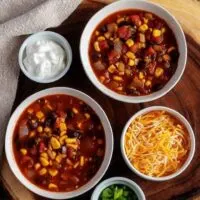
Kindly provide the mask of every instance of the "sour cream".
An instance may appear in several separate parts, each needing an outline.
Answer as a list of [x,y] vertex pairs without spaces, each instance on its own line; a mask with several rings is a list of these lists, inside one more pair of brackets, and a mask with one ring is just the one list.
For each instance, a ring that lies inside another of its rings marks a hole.
[[25,50],[25,58],[23,59],[23,63],[25,67],[25,68],[29,74],[38,78],[42,80],[51,78],[59,74],[65,68],[66,64],[66,54],[64,50],[60,45],[55,42],[51,40],[39,40],[27,46]]

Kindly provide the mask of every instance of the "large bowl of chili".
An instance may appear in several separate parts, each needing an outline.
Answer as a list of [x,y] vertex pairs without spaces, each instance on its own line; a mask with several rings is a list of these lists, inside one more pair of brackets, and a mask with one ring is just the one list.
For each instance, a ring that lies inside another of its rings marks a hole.
[[185,37],[182,29],[179,23],[172,14],[171,14],[164,8],[151,2],[135,0],[126,0],[124,1],[118,1],[107,6],[96,13],[89,21],[83,31],[80,42],[80,53],[81,59],[85,72],[92,83],[102,92],[110,97],[120,101],[132,103],[138,103],[151,101],[160,98],[171,90],[179,81],[184,71],[187,58],[187,47]]
[[33,192],[41,196],[54,199],[68,199],[83,194],[97,184],[107,170],[111,160],[113,149],[113,138],[111,125],[105,113],[98,103],[90,97],[82,92],[71,88],[61,87],[57,87],[40,91],[32,95],[26,99],[16,108],[11,117],[7,127],[5,143],[5,149],[7,160],[12,171],[21,183]]

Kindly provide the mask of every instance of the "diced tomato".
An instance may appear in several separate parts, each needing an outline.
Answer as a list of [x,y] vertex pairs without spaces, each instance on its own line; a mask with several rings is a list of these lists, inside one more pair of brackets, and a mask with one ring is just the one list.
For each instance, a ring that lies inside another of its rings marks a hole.
[[148,56],[154,56],[152,55],[156,54],[156,52],[153,48],[153,47],[150,46],[145,53],[147,57]]
[[122,48],[122,54],[124,54],[128,51],[128,47],[125,45],[123,45]]
[[149,74],[153,75],[155,71],[156,63],[155,62],[151,62],[147,67],[147,68],[149,72]]
[[99,46],[101,50],[108,49],[109,47],[109,46],[106,40],[101,40],[103,41],[99,41]]
[[120,57],[120,55],[115,51],[113,50],[109,52],[108,55],[108,59],[110,64],[112,64],[116,62],[117,62]]
[[134,44],[134,45],[130,47],[130,50],[134,53],[136,53],[137,52],[139,48],[139,44],[137,43]]
[[153,37],[153,35],[151,39],[154,43],[158,44],[161,44],[162,43],[164,38],[163,39],[163,35],[162,35],[158,37]]
[[45,143],[41,141],[39,144],[39,152],[42,153],[43,152],[47,149],[45,144],[43,144]]
[[35,156],[36,154],[37,156],[37,150],[36,146],[33,146],[30,150],[30,154]]
[[130,17],[132,21],[136,26],[140,26],[141,25],[141,21],[139,15],[134,15],[130,16]]
[[129,26],[123,26],[119,28],[118,29],[118,35],[121,39],[125,39],[126,40],[130,38],[132,34],[131,30]]
[[21,162],[22,165],[27,165],[28,168],[34,167],[33,166],[34,163],[32,158],[28,156],[23,156],[20,162]]

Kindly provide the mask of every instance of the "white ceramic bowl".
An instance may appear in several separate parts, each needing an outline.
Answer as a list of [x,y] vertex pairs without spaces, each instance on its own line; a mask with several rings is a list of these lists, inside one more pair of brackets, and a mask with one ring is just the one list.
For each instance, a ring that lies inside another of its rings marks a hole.
[[[192,160],[193,157],[195,152],[195,138],[194,133],[189,123],[181,114],[174,110],[167,107],[159,106],[151,106],[153,107],[149,107],[142,110],[133,115],[126,124],[123,130],[121,138],[121,149],[122,155],[126,163],[131,170],[141,177],[148,180],[155,181],[166,181],[174,178],[181,174],[188,166]],[[161,177],[152,177],[144,174],[137,170],[131,163],[127,157],[124,146],[124,140],[126,132],[132,121],[139,116],[155,110],[161,110],[165,111],[169,113],[173,116],[180,120],[186,128],[189,134],[190,141],[191,145],[191,148],[187,159],[183,165],[179,170],[172,174],[167,176]]]
[[119,184],[124,185],[128,187],[134,191],[138,197],[139,200],[144,200],[146,199],[144,194],[142,190],[136,183],[129,179],[121,177],[112,177],[114,178],[110,178],[105,180],[98,185],[95,189],[91,197],[91,200],[99,200],[100,195],[104,189],[110,186],[115,184],[119,185],[121,185]]
[[[67,199],[78,196],[84,193],[90,189],[97,184],[102,177],[106,171],[110,163],[112,155],[113,149],[113,138],[112,129],[109,121],[105,113],[98,103],[90,97],[84,93],[74,89],[70,88],[60,87],[52,88],[40,91],[32,95],[23,101],[16,109],[13,113],[8,124],[6,134],[5,142],[5,146],[6,156],[10,167],[12,171],[19,181],[30,190],[35,193],[41,196],[54,199]],[[82,100],[86,103],[91,106],[92,109],[96,112],[100,119],[102,123],[105,133],[106,147],[104,159],[98,171],[92,179],[84,185],[76,190],[69,192],[53,192],[42,189],[33,184],[27,179],[24,176],[21,172],[16,162],[13,150],[13,144],[12,142],[13,138],[13,134],[16,123],[23,111],[32,103],[38,99],[45,96],[54,94],[67,94]]]
[[[138,103],[151,101],[157,99],[161,97],[171,90],[177,83],[181,77],[184,71],[186,63],[187,57],[187,47],[185,37],[182,29],[175,17],[170,14],[167,10],[160,6],[156,4],[147,1],[135,0],[125,0],[123,1],[118,1],[107,6],[102,9],[98,12],[90,19],[85,28],[82,34],[80,44],[80,54],[83,66],[86,73],[91,82],[102,92],[110,97],[120,101],[132,103]],[[178,46],[179,53],[179,57],[177,69],[175,73],[171,78],[167,84],[160,90],[149,95],[141,96],[127,96],[119,94],[111,90],[105,86],[99,81],[94,73],[90,63],[88,52],[89,48],[90,39],[93,32],[97,25],[104,19],[111,14],[121,10],[125,10],[127,9],[139,9],[148,11],[153,13],[165,20],[169,26],[172,30],[176,38]]]
[[[41,83],[50,83],[60,79],[61,78],[66,74],[70,67],[72,60],[72,51],[70,45],[66,39],[64,37],[57,33],[49,31],[42,31],[44,32],[39,32],[32,35],[27,38],[23,43],[20,48],[18,56],[18,61],[21,69],[24,74],[30,79],[36,82]],[[40,40],[44,40],[47,39],[51,40],[55,42],[63,48],[65,52],[66,56],[66,65],[64,69],[59,73],[56,75],[50,78],[46,79],[42,79],[35,76],[32,76],[26,69],[23,63],[23,60],[25,56],[25,52],[26,46],[36,42],[36,41]]]

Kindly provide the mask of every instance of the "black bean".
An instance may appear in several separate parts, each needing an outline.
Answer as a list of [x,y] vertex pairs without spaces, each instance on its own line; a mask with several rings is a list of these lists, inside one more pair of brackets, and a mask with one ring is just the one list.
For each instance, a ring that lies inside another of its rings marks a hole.
[[82,133],[78,130],[76,130],[68,129],[67,133],[68,137],[73,138],[75,137],[80,139],[82,137]]
[[157,83],[153,85],[152,90],[154,92],[159,90],[164,86],[160,83]]
[[86,104],[82,104],[81,107],[81,111],[83,112],[87,112],[87,113],[91,112],[92,108],[91,110],[91,107]]
[[172,62],[174,62],[178,60],[179,54],[177,50],[174,50],[169,53],[169,54],[171,58]]
[[74,111],[73,113],[72,109],[68,108],[66,111],[67,117],[66,115],[66,120],[71,120],[74,116]]
[[104,25],[100,27],[100,32],[104,33],[107,32],[107,27],[108,26]]
[[99,124],[100,122],[100,121],[99,117],[95,114],[91,114],[91,119],[94,123]]
[[35,119],[29,119],[28,122],[28,127],[31,129],[36,129],[37,128],[39,124],[37,120]]
[[95,63],[97,61],[101,58],[101,54],[96,52],[93,52],[92,55],[92,59]]
[[124,21],[126,20],[122,21],[117,25],[120,27],[126,25],[132,25],[131,21]]

